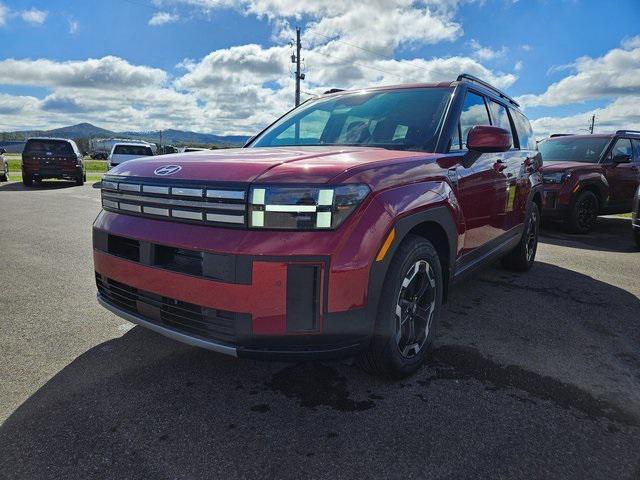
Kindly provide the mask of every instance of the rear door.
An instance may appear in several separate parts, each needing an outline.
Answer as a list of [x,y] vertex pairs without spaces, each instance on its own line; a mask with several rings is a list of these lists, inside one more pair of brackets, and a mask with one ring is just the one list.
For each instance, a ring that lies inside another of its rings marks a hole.
[[[603,165],[609,186],[609,207],[615,211],[631,211],[632,200],[638,183],[639,167],[639,163],[634,151],[631,139],[627,138],[618,138],[607,156]],[[613,157],[617,155],[629,155],[631,160],[629,163],[613,163]]]
[[[455,177],[457,184],[457,194],[465,220],[466,228],[462,255],[474,252],[473,256],[482,254],[485,247],[490,247],[492,242],[500,236],[501,230],[495,227],[496,195],[496,190],[505,188],[504,175],[496,170],[496,165],[500,158],[500,154],[492,153],[485,153],[478,156],[473,163],[466,166],[459,165],[450,171],[450,175]],[[459,151],[462,155],[467,152],[466,141],[468,132],[474,125],[491,125],[490,119],[484,96],[469,90],[466,95],[459,121],[458,130],[452,142],[451,152]]]

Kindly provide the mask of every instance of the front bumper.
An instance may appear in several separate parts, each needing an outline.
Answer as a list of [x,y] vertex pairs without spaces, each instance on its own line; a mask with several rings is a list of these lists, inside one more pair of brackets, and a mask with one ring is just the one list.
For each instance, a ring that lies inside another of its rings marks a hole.
[[390,226],[390,220],[383,208],[371,201],[367,212],[377,220],[372,227],[369,222],[354,222],[339,231],[299,232],[281,232],[259,231],[170,222],[105,211],[101,212],[94,225],[94,260],[100,303],[122,317],[183,342],[238,356],[285,360],[346,357],[368,346],[373,330],[375,316],[368,308],[376,302],[377,294],[371,295],[368,289],[371,264]]

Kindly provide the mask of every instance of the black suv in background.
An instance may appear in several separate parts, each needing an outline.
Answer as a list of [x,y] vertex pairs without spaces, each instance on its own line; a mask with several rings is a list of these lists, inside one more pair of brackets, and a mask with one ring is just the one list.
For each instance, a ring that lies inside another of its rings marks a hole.
[[44,179],[62,179],[75,181],[76,185],[83,185],[86,177],[82,154],[73,140],[58,138],[31,138],[26,143],[22,156],[22,166],[23,184],[30,187],[34,181],[37,183]]

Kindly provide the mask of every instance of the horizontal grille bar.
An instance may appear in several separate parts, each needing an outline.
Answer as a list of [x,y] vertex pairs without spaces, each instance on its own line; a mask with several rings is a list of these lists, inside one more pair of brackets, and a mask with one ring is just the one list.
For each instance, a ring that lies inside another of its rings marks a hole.
[[170,184],[160,184],[154,179],[135,181],[121,181],[114,177],[107,177],[101,182],[103,209],[133,215],[155,218],[166,218],[174,221],[232,226],[246,226],[247,196],[247,187],[226,188],[226,186],[201,186]]

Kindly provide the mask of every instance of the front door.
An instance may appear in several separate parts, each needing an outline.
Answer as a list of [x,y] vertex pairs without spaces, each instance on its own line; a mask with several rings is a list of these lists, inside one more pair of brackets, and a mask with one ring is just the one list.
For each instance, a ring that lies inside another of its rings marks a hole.
[[[620,138],[615,143],[604,164],[605,171],[605,175],[609,184],[609,207],[612,211],[627,212],[631,211],[632,200],[639,181],[639,163],[633,151],[632,143],[630,139]],[[628,155],[630,160],[628,163],[613,163],[612,159],[617,155]]]
[[[457,150],[461,152],[460,164],[450,170],[450,174],[455,178],[456,191],[465,220],[466,227],[462,255],[469,254],[480,255],[483,251],[483,247],[489,248],[492,244],[504,231],[497,226],[496,216],[499,209],[497,202],[499,197],[506,188],[506,177],[501,161],[502,154],[498,153],[470,154],[463,156],[467,152],[466,141],[468,131],[475,125],[491,125],[485,98],[481,95],[468,90],[459,121],[458,133],[452,142],[452,153]],[[476,155],[473,161],[469,161],[470,155]]]

